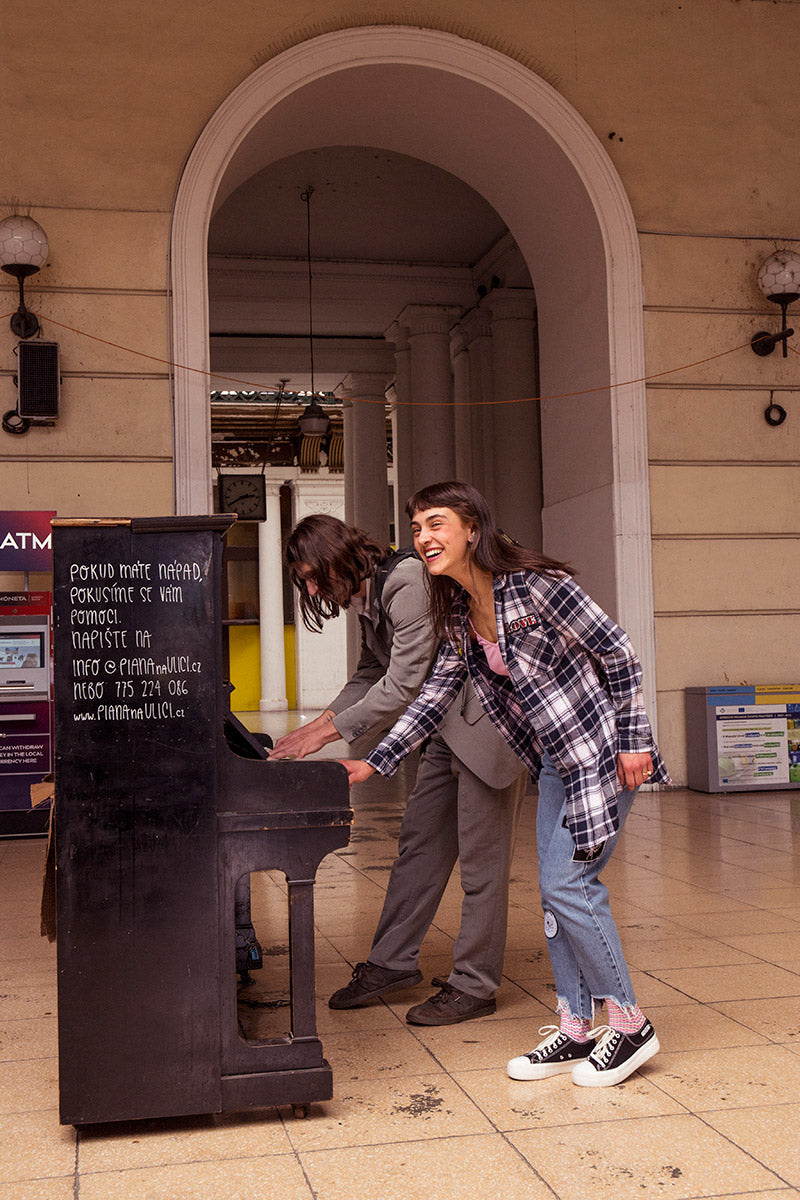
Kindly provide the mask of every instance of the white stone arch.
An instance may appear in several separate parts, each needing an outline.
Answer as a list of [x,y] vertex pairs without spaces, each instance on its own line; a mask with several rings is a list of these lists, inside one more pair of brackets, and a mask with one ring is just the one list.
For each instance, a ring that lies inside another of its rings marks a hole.
[[207,258],[208,225],[214,208],[255,170],[300,149],[339,144],[379,146],[429,161],[462,178],[497,208],[525,256],[538,297],[541,392],[541,404],[545,550],[577,562],[590,592],[629,630],[645,666],[649,707],[654,711],[654,637],[644,383],[644,359],[641,269],[635,222],[622,184],[598,137],[557,91],[518,62],[477,43],[437,31],[391,26],[346,29],[317,37],[285,51],[256,70],[225,100],[202,131],[181,176],[173,217],[171,252],[174,401],[176,512],[199,513],[210,510],[209,345]]

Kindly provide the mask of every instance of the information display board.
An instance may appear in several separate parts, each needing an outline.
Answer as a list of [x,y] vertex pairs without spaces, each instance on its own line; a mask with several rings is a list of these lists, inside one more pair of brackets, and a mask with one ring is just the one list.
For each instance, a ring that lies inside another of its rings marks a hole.
[[800,685],[758,685],[733,687],[726,686],[686,689],[688,783],[691,788],[708,792],[751,791],[765,789],[800,788]]

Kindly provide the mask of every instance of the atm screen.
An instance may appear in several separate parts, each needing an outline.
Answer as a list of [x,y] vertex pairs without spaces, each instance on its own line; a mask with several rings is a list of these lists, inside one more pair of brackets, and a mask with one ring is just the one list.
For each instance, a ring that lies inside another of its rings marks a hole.
[[0,669],[39,669],[45,666],[45,633],[36,631],[0,630]]

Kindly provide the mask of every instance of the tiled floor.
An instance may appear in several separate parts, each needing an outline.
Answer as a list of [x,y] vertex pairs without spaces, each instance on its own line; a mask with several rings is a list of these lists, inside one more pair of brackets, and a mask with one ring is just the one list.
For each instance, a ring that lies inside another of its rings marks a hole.
[[[428,1029],[405,1025],[405,1008],[432,992],[429,983],[364,1009],[333,1013],[324,1000],[368,951],[391,863],[401,808],[395,784],[379,782],[354,795],[356,822],[350,847],[323,862],[316,887],[318,1025],[334,1075],[335,1098],[301,1119],[287,1109],[76,1130],[58,1125],[55,949],[38,936],[42,841],[0,841],[0,1200],[310,1200],[495,1200],[729,1197],[800,1196],[800,791],[714,796],[686,791],[639,796],[607,877],[641,1005],[657,1026],[663,1050],[644,1070],[613,1090],[576,1089],[567,1075],[536,1083],[511,1082],[504,1073],[506,1058],[533,1047],[540,1026],[552,1020],[553,995],[536,890],[535,795],[526,802],[514,867],[506,973],[496,1016],[448,1028]],[[459,882],[452,881],[420,961],[426,978],[446,973],[459,915]],[[264,948],[281,941],[275,883],[267,877],[252,890]],[[255,971],[248,997],[257,998],[267,986]]]

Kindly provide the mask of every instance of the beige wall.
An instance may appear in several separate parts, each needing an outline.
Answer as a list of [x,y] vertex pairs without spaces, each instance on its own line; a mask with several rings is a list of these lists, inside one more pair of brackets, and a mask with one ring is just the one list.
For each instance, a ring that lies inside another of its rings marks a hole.
[[[670,764],[677,778],[685,779],[684,687],[691,686],[796,682],[798,674],[800,547],[800,412],[797,405],[800,358],[791,352],[785,360],[778,350],[765,359],[754,354],[748,343],[754,331],[778,328],[779,309],[769,312],[755,281],[759,265],[775,248],[771,239],[642,235],[645,284],[647,367],[649,375],[728,350],[730,354],[651,381],[648,387],[648,418],[660,736],[670,749]],[[782,425],[772,428],[763,416],[771,394],[790,414]]]
[[[0,432],[0,508],[56,508],[62,516],[170,512],[173,504],[167,279],[171,207],[183,164],[196,138],[219,104],[259,63],[287,46],[334,27],[373,23],[375,6],[365,3],[241,0],[234,11],[222,0],[165,6],[144,0],[117,7],[86,0],[65,5],[49,0],[6,28],[0,215],[29,210],[50,237],[50,263],[28,286],[29,304],[62,347],[62,416],[56,426],[15,437]],[[387,3],[380,7],[380,20],[445,29],[509,52],[554,85],[596,132],[621,175],[640,231],[644,270],[648,376],[742,346],[754,331],[777,323],[754,284],[761,260],[800,229],[795,148],[800,99],[785,80],[800,47],[800,4],[759,0],[572,0],[501,0],[430,0],[423,4]],[[661,739],[677,780],[684,777],[682,688],[698,684],[788,681],[800,639],[800,606],[797,600],[800,422],[797,355],[759,359],[747,348],[651,382],[648,393]],[[14,407],[14,338],[5,319],[0,324],[0,412]],[[762,418],[771,388],[790,415],[776,430]],[[2,312],[16,306],[13,283],[2,276]],[[92,339],[88,333],[141,353],[131,353]]]

